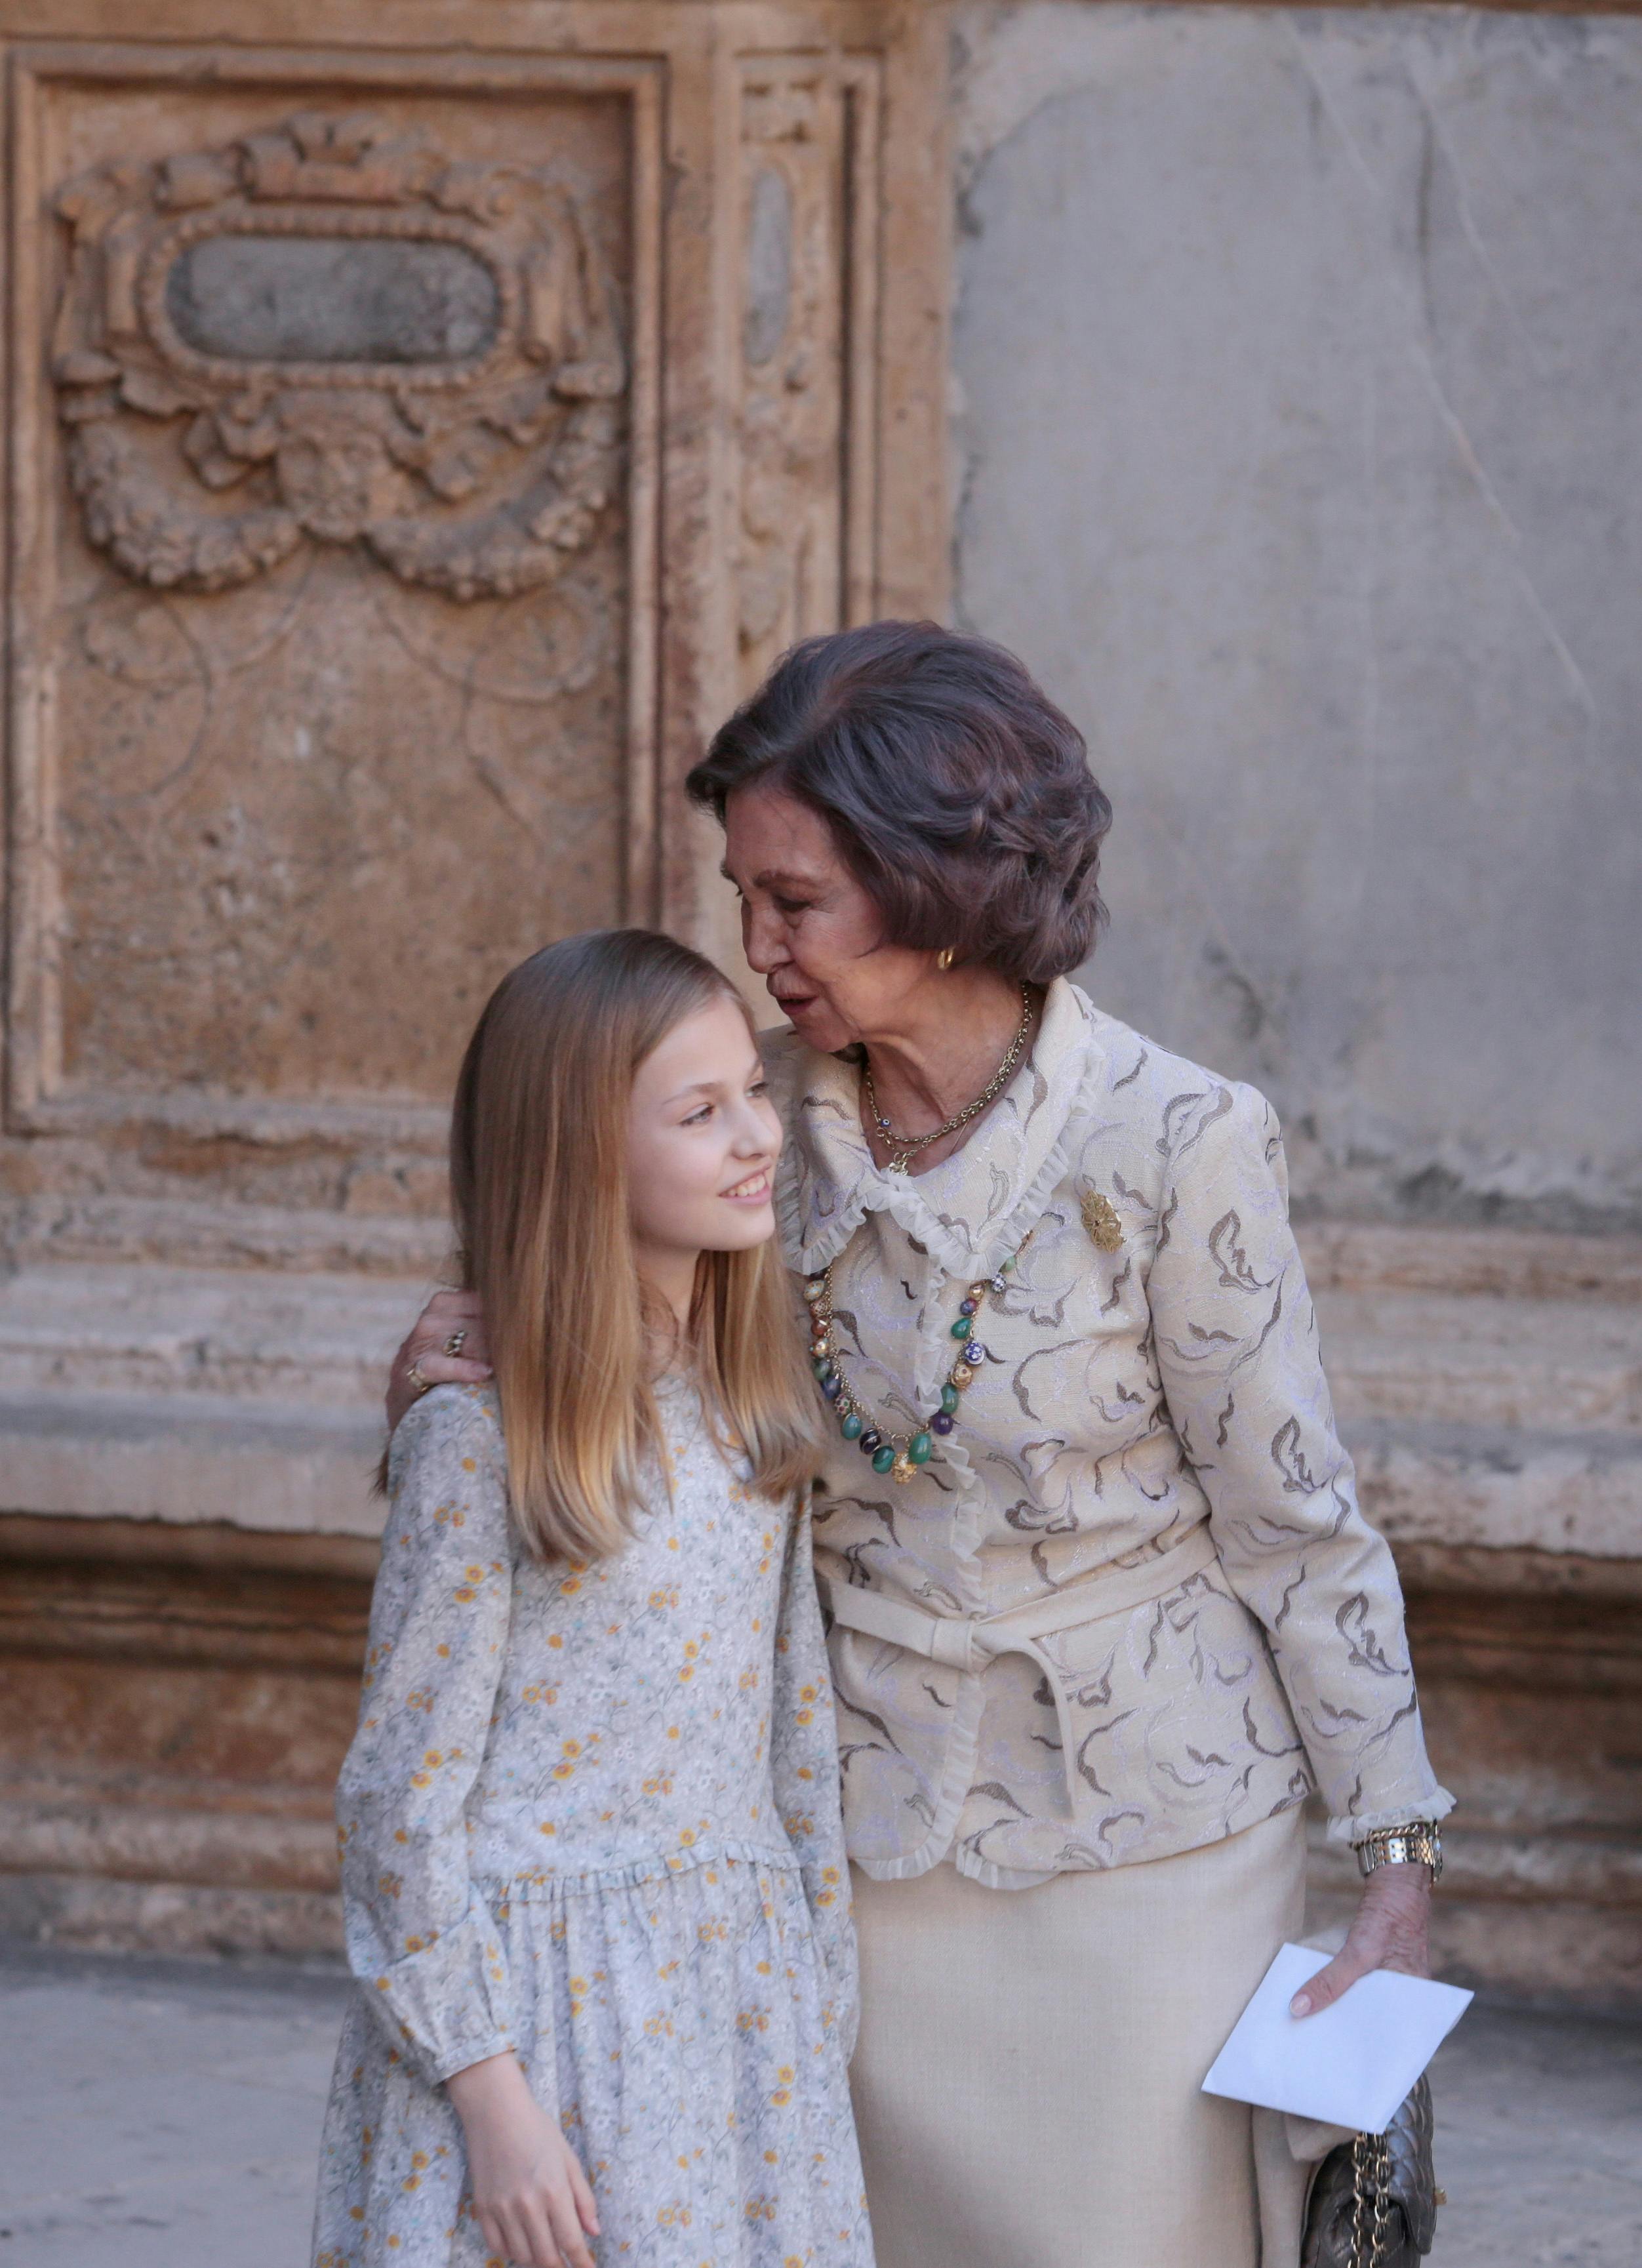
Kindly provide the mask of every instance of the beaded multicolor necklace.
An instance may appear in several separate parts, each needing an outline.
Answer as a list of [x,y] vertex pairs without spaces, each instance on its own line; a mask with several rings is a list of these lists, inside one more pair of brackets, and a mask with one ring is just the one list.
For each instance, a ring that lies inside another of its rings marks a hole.
[[987,1351],[975,1335],[976,1319],[988,1292],[998,1298],[1008,1289],[1007,1279],[1034,1232],[1029,1231],[1014,1255],[1003,1260],[992,1278],[970,1283],[949,1335],[961,1345],[940,1395],[940,1404],[924,1426],[907,1436],[872,1423],[851,1392],[841,1370],[832,1303],[832,1265],[806,1281],[805,1296],[811,1311],[811,1357],[817,1381],[846,1441],[854,1441],[871,1461],[873,1470],[904,1486],[931,1457],[935,1439],[954,1432],[963,1391],[971,1383]]

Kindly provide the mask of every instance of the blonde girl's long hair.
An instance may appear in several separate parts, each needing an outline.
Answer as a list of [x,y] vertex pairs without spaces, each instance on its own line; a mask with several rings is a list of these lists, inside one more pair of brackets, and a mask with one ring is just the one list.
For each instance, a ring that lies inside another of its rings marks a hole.
[[[588,932],[543,948],[509,973],[489,999],[466,1052],[454,1099],[451,1145],[452,1197],[466,1287],[480,1295],[500,1395],[513,1512],[525,1546],[541,1559],[593,1560],[621,1550],[641,1505],[642,1467],[664,1444],[650,1376],[656,1318],[637,1275],[629,1214],[628,1134],[633,1080],[640,1064],[678,1022],[725,998],[747,1008],[729,980],[700,954],[656,932],[622,930]],[[816,1470],[816,1412],[784,1266],[774,1241],[746,1250],[703,1253],[697,1270],[688,1349],[711,1422],[750,1459],[755,1490],[771,1499],[792,1494]]]

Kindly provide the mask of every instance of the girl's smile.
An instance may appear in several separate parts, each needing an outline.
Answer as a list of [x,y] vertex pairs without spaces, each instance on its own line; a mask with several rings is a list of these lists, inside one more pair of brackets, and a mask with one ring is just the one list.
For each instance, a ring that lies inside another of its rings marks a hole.
[[779,1123],[768,1096],[760,1056],[740,1002],[722,996],[676,1025],[638,1068],[634,1079],[628,1143],[631,1225],[639,1270],[649,1286],[666,1300],[682,1325],[687,1319],[701,1253],[748,1248],[773,1235],[772,1177],[782,1138]]

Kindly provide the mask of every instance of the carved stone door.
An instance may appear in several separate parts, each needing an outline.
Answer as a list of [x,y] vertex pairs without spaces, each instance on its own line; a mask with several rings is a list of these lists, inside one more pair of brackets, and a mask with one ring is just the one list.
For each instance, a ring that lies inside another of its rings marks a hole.
[[[145,8],[137,44],[99,39],[107,10],[0,6],[11,103],[10,671],[5,1130],[0,1143],[0,1527],[18,1628],[57,1630],[55,1652],[0,1655],[0,1758],[28,1898],[135,1931],[133,1881],[175,1881],[153,1845],[152,1804],[214,1818],[254,1782],[287,1824],[257,1863],[209,1819],[191,1877],[204,1894],[233,1881],[295,1921],[241,1928],[272,1943],[327,1933],[314,1802],[346,1721],[351,1639],[314,1648],[314,1618],[357,1616],[356,1592],[315,1603],[314,1581],[357,1581],[381,1361],[444,1252],[442,1152],[450,1082],[476,1010],[503,970],[550,937],[620,920],[660,924],[733,953],[713,846],[681,810],[676,783],[712,724],[795,634],[941,600],[939,52],[921,7],[589,1],[496,9],[229,3],[206,45],[188,0]],[[192,1686],[154,1666],[110,1672],[106,1616],[70,1602],[111,1586],[151,1658],[158,1598],[181,1599]],[[253,1567],[273,1617],[254,1674],[224,1635]],[[103,1822],[64,1858],[64,1784]]]

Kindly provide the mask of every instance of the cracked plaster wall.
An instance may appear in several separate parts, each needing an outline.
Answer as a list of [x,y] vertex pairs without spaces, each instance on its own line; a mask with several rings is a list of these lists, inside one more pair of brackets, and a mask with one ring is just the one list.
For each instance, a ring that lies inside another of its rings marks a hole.
[[955,336],[958,618],[1017,649],[1078,719],[1118,810],[1108,867],[1113,923],[1088,977],[1101,1003],[1168,1044],[1264,1087],[1285,1116],[1297,1196],[1310,1211],[1579,1227],[1642,1226],[1642,1020],[1637,978],[1642,771],[1642,21],[1435,11],[1151,11],[1046,0],[956,17],[959,273]]

